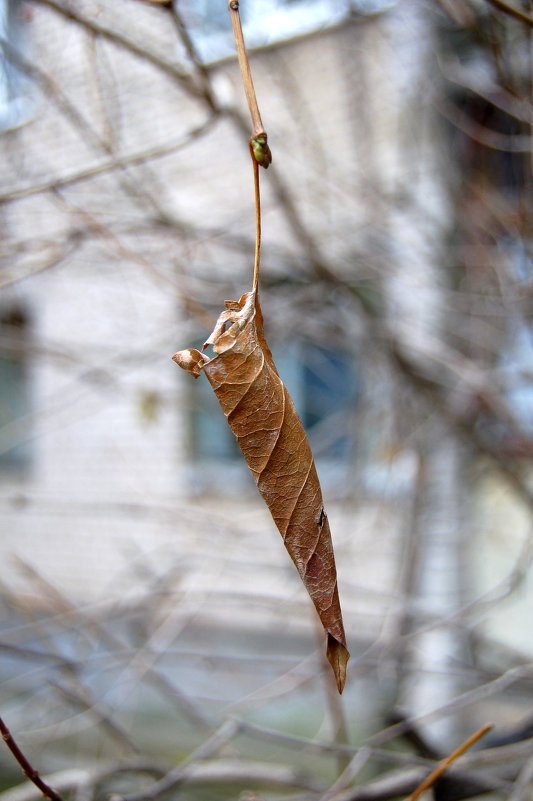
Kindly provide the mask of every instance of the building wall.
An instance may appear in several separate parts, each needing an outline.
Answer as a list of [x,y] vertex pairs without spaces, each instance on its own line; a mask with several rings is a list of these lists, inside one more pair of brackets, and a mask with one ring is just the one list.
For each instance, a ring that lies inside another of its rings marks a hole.
[[[199,495],[188,463],[190,377],[178,373],[169,356],[202,336],[223,299],[249,288],[254,230],[251,172],[246,138],[234,115],[246,113],[240,76],[234,59],[208,67],[218,113],[184,87],[193,71],[182,69],[180,44],[164,13],[131,0],[120,14],[114,4],[78,5],[89,21],[145,47],[168,66],[164,69],[44,6],[32,7],[26,59],[36,66],[34,119],[1,137],[5,165],[1,216],[7,245],[2,302],[27,305],[32,318],[30,354],[32,413],[18,424],[17,435],[31,442],[31,462],[25,475],[4,476],[2,558],[18,557],[34,565],[46,579],[77,600],[101,601],[146,590],[149,580],[173,566],[187,597],[212,582],[218,593],[231,594],[239,561],[267,568],[259,580],[240,579],[246,593],[261,589],[269,603],[302,592],[261,501],[248,488],[228,505],[235,488]],[[396,280],[430,291],[438,264],[439,240],[448,215],[426,99],[432,30],[417,4],[399,3],[388,12],[255,52],[251,58],[255,85],[274,156],[273,168],[263,175],[263,268],[266,282],[309,279],[313,257],[344,276],[380,274],[393,287]],[[332,491],[330,502],[342,593],[357,637],[375,636],[394,595],[405,523],[396,501],[371,498],[358,484],[357,504],[346,504],[342,484]],[[267,325],[279,341],[294,333],[290,290],[281,303],[266,296]],[[347,319],[349,347],[360,351],[359,325],[341,303],[334,326]],[[414,316],[413,296],[402,290],[403,306],[393,314]],[[425,256],[410,273],[401,273],[422,244]],[[15,562],[8,580],[21,589],[26,584]],[[374,452],[388,447],[376,423]],[[410,471],[407,486],[416,472],[416,456],[406,453]],[[319,335],[311,314],[301,325]],[[387,459],[382,487],[392,481]],[[290,221],[293,205],[304,229]],[[320,246],[311,248],[306,229]],[[429,258],[433,272],[422,270]]]

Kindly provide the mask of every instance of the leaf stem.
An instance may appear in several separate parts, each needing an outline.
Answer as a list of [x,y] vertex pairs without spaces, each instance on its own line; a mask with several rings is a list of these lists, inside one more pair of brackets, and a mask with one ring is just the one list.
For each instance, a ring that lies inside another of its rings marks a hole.
[[256,224],[255,252],[254,261],[253,283],[252,291],[256,293],[258,286],[260,259],[261,235],[261,205],[260,196],[259,173],[259,166],[253,151],[252,145],[250,143],[250,150],[252,158],[254,181],[255,208]]

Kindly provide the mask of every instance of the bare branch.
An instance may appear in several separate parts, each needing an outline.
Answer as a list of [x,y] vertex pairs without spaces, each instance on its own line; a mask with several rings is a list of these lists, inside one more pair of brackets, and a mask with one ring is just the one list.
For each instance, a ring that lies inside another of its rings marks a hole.
[[0,732],[4,741],[16,760],[20,765],[25,776],[39,789],[43,796],[47,797],[51,801],[63,801],[62,797],[40,777],[38,771],[33,768],[17,744],[4,722],[0,717]]
[[124,156],[117,154],[100,165],[79,171],[70,175],[53,179],[41,184],[13,190],[0,195],[0,204],[2,204],[21,199],[45,192],[63,189],[76,184],[116,170],[147,163],[164,157],[184,148],[192,142],[196,142],[198,138],[208,133],[216,123],[218,117],[214,115],[190,131],[186,136],[179,139],[154,148],[150,148],[130,155]]
[[177,64],[168,61],[148,49],[145,44],[137,43],[124,34],[99,23],[97,17],[90,17],[81,13],[72,5],[67,6],[59,0],[32,0],[34,3],[51,8],[63,17],[72,21],[107,40],[121,47],[153,65],[166,74],[173,78],[189,92],[193,95],[198,96],[198,90],[188,73]]
[[430,774],[410,795],[407,801],[415,801],[440,778],[449,767],[454,762],[485,735],[489,731],[493,728],[493,724],[485,724],[473,734],[448,756],[442,760],[436,768]]
[[502,0],[486,0],[489,4],[508,15],[530,26],[533,26],[533,17]]
[[238,733],[239,725],[235,719],[229,719],[179,765],[145,791],[128,795],[121,801],[152,801],[163,793],[174,788],[186,779],[188,769],[198,760],[203,760],[215,753]]

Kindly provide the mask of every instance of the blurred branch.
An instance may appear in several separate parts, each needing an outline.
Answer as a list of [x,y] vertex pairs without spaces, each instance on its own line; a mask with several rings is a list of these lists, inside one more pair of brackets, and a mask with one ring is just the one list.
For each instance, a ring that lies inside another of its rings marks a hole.
[[[533,662],[508,669],[493,679],[482,684],[455,697],[450,701],[426,713],[407,719],[403,719],[369,738],[366,744],[368,746],[381,745],[396,737],[401,736],[416,724],[450,714],[457,710],[466,708],[488,698],[522,680],[526,679],[530,684],[533,680]],[[462,758],[461,763],[468,759],[468,756]]]
[[[424,779],[425,774],[423,770],[410,769],[409,771],[398,771],[389,773],[368,783],[339,794],[335,797],[335,801],[386,801],[413,793]],[[449,778],[459,785],[469,782],[467,794],[457,796],[455,801],[475,795],[498,790],[509,791],[512,786],[510,782],[481,774],[476,774],[475,779],[470,773],[462,774],[458,769],[450,770]]]
[[200,80],[207,103],[215,109],[217,106],[211,86],[209,72],[206,66],[202,62],[188,32],[186,24],[184,23],[178,3],[172,1],[171,6],[172,19],[179,37],[186,51],[188,57],[193,65]]
[[484,0],[497,9],[514,18],[530,26],[533,26],[533,17],[509,4],[503,0]]
[[354,781],[357,776],[369,761],[372,755],[371,749],[363,747],[357,752],[342,771],[336,780],[324,794],[320,797],[320,801],[334,801],[345,788]]
[[473,140],[486,147],[504,152],[517,153],[530,153],[532,148],[531,139],[526,135],[507,135],[499,133],[473,121],[468,114],[463,113],[455,104],[442,98],[435,102],[436,108],[449,122],[468,136]]
[[472,11],[467,3],[462,0],[437,0],[438,5],[444,10],[457,25],[468,29],[472,29],[475,27],[476,19],[475,15]]
[[[44,71],[21,56],[19,52],[6,41],[2,39],[0,43],[8,59],[22,70],[44,90],[46,96],[77,131],[81,138],[89,143],[92,148],[112,157],[112,164],[106,163],[101,171],[99,167],[91,168],[88,175],[86,170],[81,176],[75,176],[74,180],[67,178],[65,185],[90,177],[111,172],[116,168],[122,171],[118,177],[125,191],[140,205],[143,200],[151,207],[155,209],[160,219],[171,225],[175,223],[172,217],[162,209],[159,199],[149,192],[145,182],[137,180],[126,170],[127,166],[143,164],[147,159],[141,160],[135,155],[131,163],[122,163],[121,159],[106,140],[100,136],[96,129],[85,116],[60,88],[57,83]],[[0,203],[19,199],[45,191],[57,190],[56,183],[60,186],[64,183],[60,178],[37,186],[11,192],[0,197]],[[208,131],[215,119],[211,116],[206,123],[201,124],[197,136]],[[192,141],[190,135],[180,142],[180,147]],[[171,149],[160,154],[165,156],[177,148],[171,142]]]
[[[459,62],[459,59],[453,59],[447,58],[443,65],[438,61],[441,74],[446,81],[472,93],[496,108],[515,119],[529,124],[533,123],[533,109],[530,99],[526,97],[518,97],[496,82],[489,79],[485,76],[481,78]],[[503,136],[494,131],[489,132],[498,136]],[[522,137],[513,137],[512,141],[518,140]],[[443,100],[438,101],[437,107],[440,111],[439,105]],[[452,108],[457,109],[457,105],[453,104]]]
[[196,749],[178,766],[170,771],[162,778],[145,791],[125,796],[121,801],[151,801],[171,789],[175,789],[180,784],[186,780],[187,772],[191,765],[198,760],[204,760],[209,757],[230,741],[237,733],[239,728],[237,720],[230,719],[225,722],[203,743]]
[[[206,759],[189,765],[184,769],[180,778],[180,783],[218,786],[226,784],[231,786],[236,784],[251,785],[263,784],[270,787],[284,787],[297,788],[317,793],[321,792],[323,788],[322,783],[291,766],[250,760],[220,759],[212,760]],[[118,776],[120,774],[160,773],[161,769],[155,762],[139,758],[138,762],[124,763],[110,763],[104,767],[98,765],[93,768],[68,769],[47,776],[47,781],[52,781],[65,792],[80,791],[85,790],[93,796],[96,787],[106,779]],[[0,801],[32,801],[39,796],[34,788],[25,784],[0,793]],[[110,794],[110,801],[121,801],[122,795]],[[151,797],[139,793],[136,797],[143,798]]]
[[169,8],[173,6],[173,0],[140,0],[138,1],[148,3],[150,4],[157,5]]
[[67,96],[56,80],[35,64],[27,59],[5,39],[1,37],[0,45],[8,61],[15,65],[42,89],[45,95],[79,133],[83,140],[89,142],[91,147],[108,152],[107,144],[98,133],[90,121]]
[[4,651],[13,655],[39,663],[45,662],[50,662],[56,666],[70,670],[74,670],[80,667],[80,663],[56,653],[44,651],[40,649],[38,650],[22,645],[13,644],[0,640],[0,651]]
[[530,757],[526,762],[521,770],[514,783],[512,791],[508,797],[508,801],[522,801],[530,791],[532,780],[533,782],[533,757]]
[[[10,258],[6,267],[0,270],[0,288],[5,288],[29,277],[37,275],[62,264],[78,250],[82,243],[84,238],[82,232],[75,230],[63,238],[62,243],[54,243],[53,251],[43,262],[29,268],[22,270],[17,270],[16,257]],[[0,204],[4,201],[0,195]]]
[[[127,653],[126,644],[116,635],[111,633],[105,625],[95,618],[75,606],[68,598],[49,582],[30,564],[19,560],[24,569],[40,587],[60,605],[64,613],[71,613],[73,622],[82,632],[86,629],[96,634],[101,642],[106,644],[114,653]],[[210,722],[181,690],[169,679],[152,664],[147,659],[160,655],[154,654],[148,649],[144,648],[135,652],[135,662],[139,663],[141,668],[149,683],[158,689],[167,703],[172,703],[178,711],[183,712],[193,724],[203,731],[210,727]],[[65,688],[56,686],[60,691],[65,692]],[[161,585],[161,579],[159,575],[157,584]],[[86,699],[82,698],[83,705],[87,704]],[[73,700],[78,701],[77,695]],[[90,711],[95,711],[93,706]],[[135,751],[137,747],[133,744]]]
[[59,0],[32,0],[33,3],[53,9],[57,13],[109,41],[121,47],[151,64],[175,80],[193,95],[198,96],[198,91],[188,72],[177,64],[168,61],[150,50],[145,43],[138,43],[123,33],[99,23],[97,16],[86,16],[71,5],[67,5]]
[[0,203],[6,203],[24,198],[44,192],[62,189],[104,174],[110,173],[118,169],[123,169],[127,167],[140,165],[169,155],[185,147],[210,131],[217,121],[217,116],[213,115],[204,122],[189,131],[186,136],[157,147],[147,149],[127,156],[115,155],[110,159],[97,166],[78,171],[70,175],[59,177],[43,183],[6,192],[0,195]]
[[84,710],[94,722],[109,734],[112,740],[120,743],[135,754],[141,755],[142,750],[118,722],[113,718],[113,711],[94,699],[87,687],[80,685],[76,688],[54,680],[49,680],[49,684],[67,701]]
[[[82,768],[70,768],[58,771],[45,777],[48,781],[64,793],[76,792],[76,796],[81,791],[90,792],[91,798],[95,787],[106,779],[120,774],[137,773],[159,776],[165,772],[165,767],[156,761],[141,757],[137,759],[126,761],[114,761],[103,763],[99,762],[91,766]],[[0,792],[0,801],[31,801],[39,797],[33,786],[24,783],[7,790]]]
[[[431,398],[436,407],[450,424],[480,453],[489,457],[519,496],[529,507],[533,509],[533,494],[523,476],[502,453],[479,434],[469,418],[461,414],[450,406],[444,394],[435,379],[430,377],[411,361],[404,348],[394,343],[391,350],[391,355],[395,363],[402,373],[407,377],[421,390]],[[489,396],[490,402],[499,405],[502,401],[501,397],[491,392]]]
[[[265,784],[269,786],[285,786],[304,789],[315,792],[320,792],[323,787],[322,782],[293,767],[281,764],[224,758],[213,760],[197,757],[198,761],[188,763],[183,769],[176,769],[170,782],[170,773],[164,789],[152,790],[147,793],[140,792],[134,795],[125,796],[125,801],[132,799],[150,799],[158,797],[166,789],[173,789],[184,783],[211,783],[215,785],[223,783]],[[122,797],[112,796],[117,801]],[[159,786],[163,787],[164,778]]]

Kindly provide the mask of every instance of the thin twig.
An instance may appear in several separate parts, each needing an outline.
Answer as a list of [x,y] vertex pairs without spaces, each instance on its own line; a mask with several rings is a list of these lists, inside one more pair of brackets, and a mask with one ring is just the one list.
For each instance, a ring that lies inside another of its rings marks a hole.
[[33,768],[17,744],[1,717],[0,719],[0,732],[5,743],[21,767],[24,774],[41,792],[44,796],[54,801],[63,801],[62,797],[52,788],[41,779],[37,770]]
[[240,17],[238,0],[229,0],[228,7],[232,24],[237,54],[245,92],[252,121],[252,133],[249,143],[253,166],[256,224],[255,254],[254,261],[253,284],[253,291],[257,291],[259,275],[261,236],[261,216],[260,193],[258,164],[267,169],[272,160],[272,155],[268,144],[266,131],[264,129],[260,114],[252,78],[250,66],[245,46]]
[[244,88],[252,120],[252,138],[265,133],[259,110],[243,35],[240,17],[238,0],[229,0],[228,7],[231,19],[239,64],[243,80]]
[[489,731],[494,727],[492,723],[485,724],[466,740],[451,754],[440,762],[436,768],[430,774],[408,797],[407,801],[416,801],[420,795],[433,785],[437,780],[457,758],[463,754],[474,744]]

